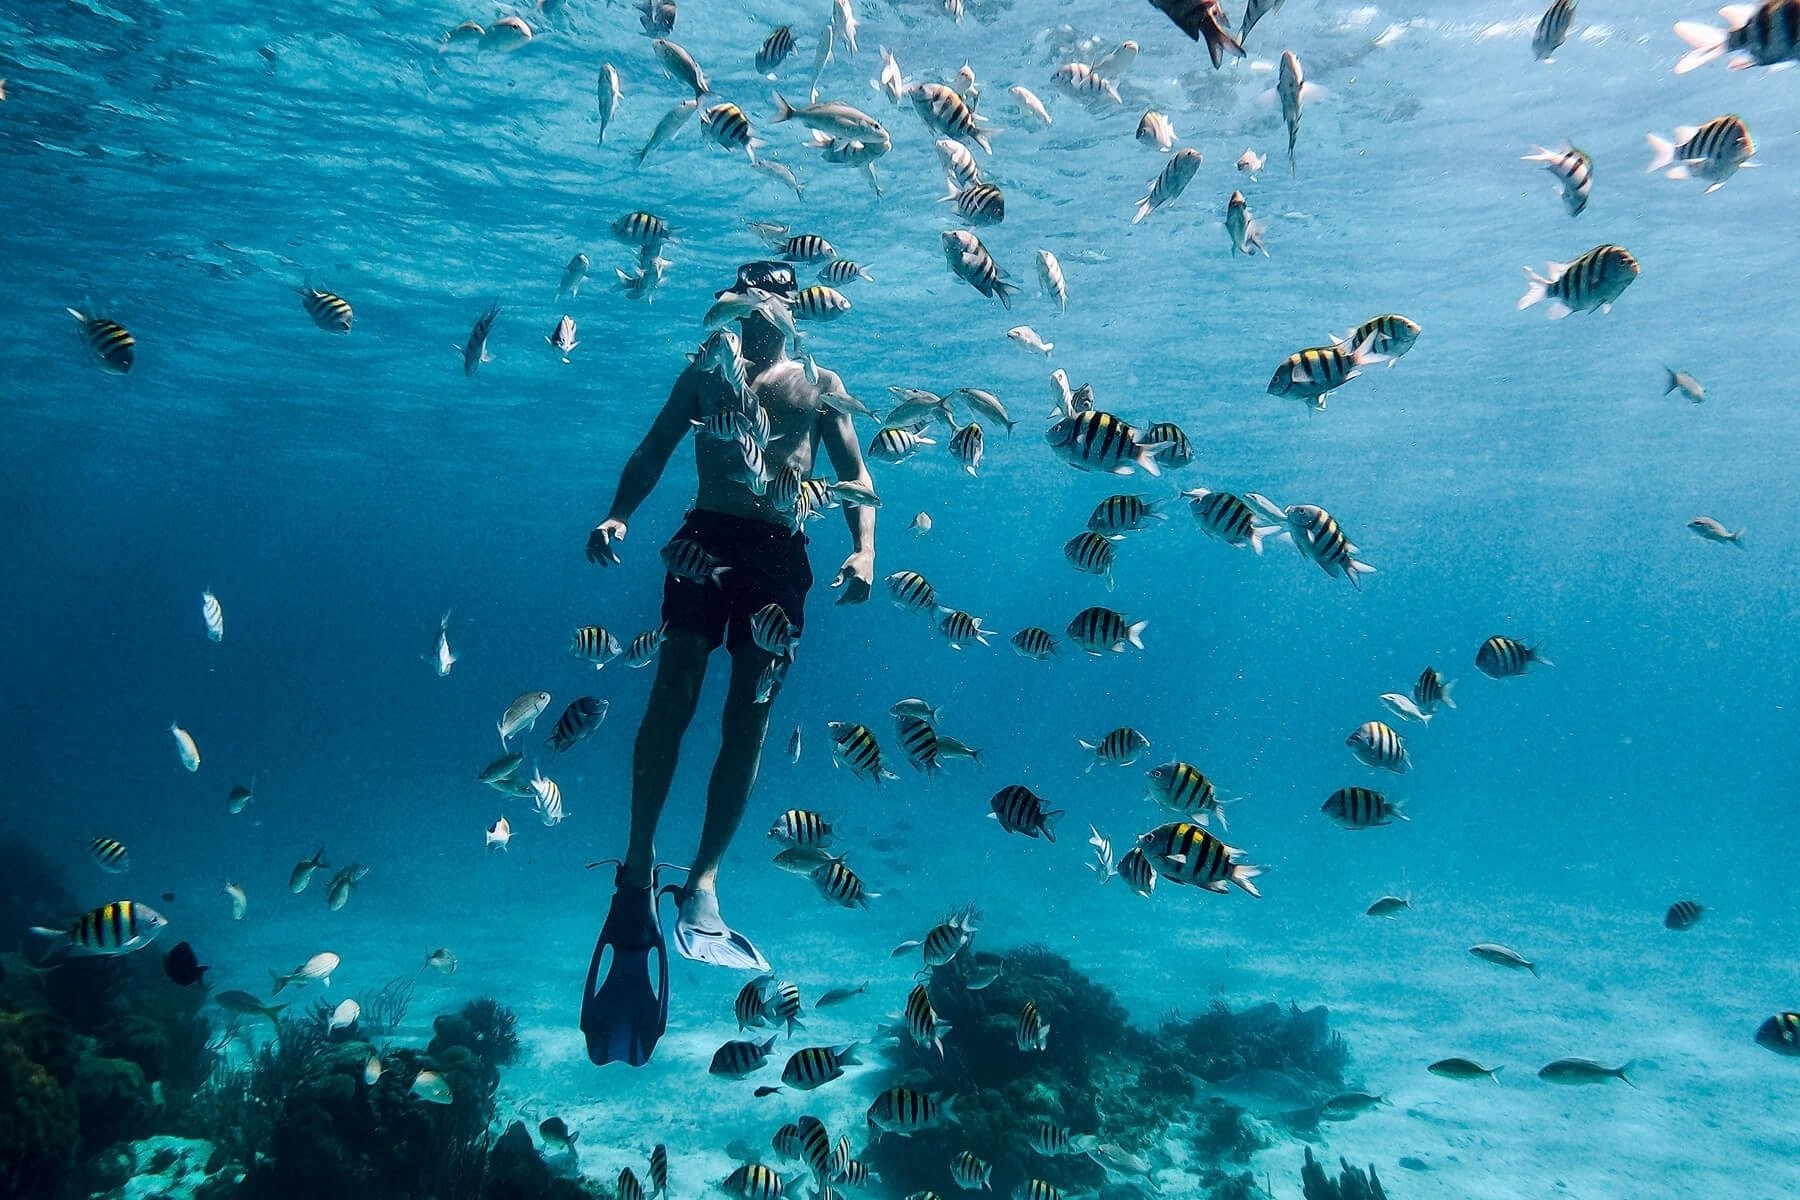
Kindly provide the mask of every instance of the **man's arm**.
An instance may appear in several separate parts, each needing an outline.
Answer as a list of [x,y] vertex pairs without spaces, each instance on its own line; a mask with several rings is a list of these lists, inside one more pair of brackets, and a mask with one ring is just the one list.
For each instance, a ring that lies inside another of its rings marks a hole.
[[625,540],[629,520],[655,487],[675,450],[691,430],[691,420],[697,410],[697,391],[694,369],[689,367],[678,377],[665,404],[625,464],[607,517],[589,535],[586,551],[589,560],[603,566],[617,563],[619,559],[612,546],[613,540]]
[[[837,604],[858,604],[867,600],[872,589],[875,543],[875,509],[845,504],[843,509],[852,540],[852,549],[832,583],[833,588],[844,588]],[[846,414],[827,409],[820,417],[820,436],[839,481],[857,483],[872,490],[872,484],[851,418]]]

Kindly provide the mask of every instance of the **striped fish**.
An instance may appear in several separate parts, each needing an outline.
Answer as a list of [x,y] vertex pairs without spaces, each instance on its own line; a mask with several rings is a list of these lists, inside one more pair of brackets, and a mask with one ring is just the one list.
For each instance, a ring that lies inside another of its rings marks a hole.
[[935,772],[940,765],[939,739],[931,723],[919,717],[903,714],[896,718],[898,736],[905,757],[915,770],[927,773]]
[[1692,928],[1701,918],[1706,910],[1696,902],[1686,899],[1675,902],[1667,911],[1664,922],[1665,928],[1682,931]]
[[955,1097],[944,1098],[902,1086],[894,1086],[880,1093],[870,1105],[866,1114],[868,1124],[877,1131],[905,1136],[948,1122],[955,1123],[957,1119],[954,1111]]
[[1098,657],[1108,652],[1124,653],[1128,646],[1141,650],[1145,648],[1141,636],[1148,624],[1147,620],[1132,622],[1122,614],[1101,606],[1091,606],[1078,613],[1068,624],[1065,631],[1071,640],[1090,655]]
[[1397,802],[1390,800],[1381,793],[1365,787],[1353,786],[1337,789],[1325,800],[1321,812],[1345,829],[1358,830],[1390,824],[1395,820],[1409,820]]
[[795,1126],[793,1150],[789,1157],[798,1158],[806,1164],[817,1180],[822,1181],[830,1176],[833,1170],[833,1151],[828,1130],[818,1118],[809,1114],[801,1116]]
[[661,549],[661,557],[670,575],[679,580],[721,586],[723,575],[731,569],[692,538],[675,538]]
[[1048,809],[1043,800],[1024,785],[1012,784],[1000,789],[990,800],[991,815],[1006,832],[1020,834],[1034,839],[1040,837],[1051,843],[1055,842],[1054,828],[1065,811]]
[[664,242],[672,239],[675,235],[671,227],[665,219],[652,213],[640,210],[627,213],[614,221],[610,228],[614,238],[627,245],[650,249],[653,253]]
[[733,1009],[740,1032],[753,1027],[766,1027],[769,1023],[764,1014],[765,993],[773,981],[772,974],[764,974],[743,984],[734,1000]]
[[700,118],[703,134],[707,140],[729,151],[744,150],[752,163],[756,162],[756,150],[763,142],[754,136],[749,119],[740,107],[731,102],[721,102],[701,111]]
[[595,732],[607,716],[610,705],[607,700],[584,695],[572,701],[558,719],[552,732],[546,740],[553,753],[565,752]]
[[[846,1158],[842,1163],[838,1172],[838,1181],[846,1186],[860,1189],[867,1186],[871,1180],[877,1178],[866,1164],[858,1160]],[[847,1139],[840,1138],[840,1144],[846,1151],[848,1146]],[[827,1200],[826,1196],[821,1196],[818,1200]]]
[[615,1187],[615,1200],[644,1200],[644,1188],[636,1173],[629,1167],[623,1167],[618,1174]]
[[815,284],[802,289],[793,301],[792,310],[797,319],[826,322],[834,320],[851,310],[852,302],[835,288],[822,284]]
[[982,425],[972,420],[953,434],[949,442],[949,449],[953,458],[960,464],[965,473],[972,477],[976,475],[984,455],[985,437]]
[[858,907],[867,909],[869,900],[878,898],[880,894],[867,890],[862,880],[840,858],[821,866],[812,873],[811,878],[823,897],[845,908]]
[[951,914],[930,929],[922,940],[908,940],[895,947],[893,955],[898,957],[916,949],[921,951],[925,967],[929,969],[946,965],[971,943],[980,915],[975,905],[972,903]]
[[1120,494],[1107,497],[1096,506],[1087,521],[1087,529],[1103,535],[1117,535],[1144,529],[1148,522],[1166,520],[1166,514],[1161,511],[1167,501],[1160,498],[1150,498],[1137,494]]
[[1115,582],[1111,573],[1116,557],[1114,539],[1089,530],[1084,530],[1065,542],[1062,553],[1066,561],[1079,572],[1100,576],[1105,579],[1109,591],[1114,590]]
[[848,767],[856,776],[880,782],[898,777],[883,765],[879,743],[871,731],[861,724],[832,721],[827,726],[833,745],[833,765]]
[[1033,1000],[1026,1000],[1015,1030],[1015,1043],[1021,1052],[1044,1051],[1051,1025],[1044,1021],[1038,1008]]
[[1553,61],[1553,55],[1565,42],[1576,11],[1576,0],[1554,0],[1542,16],[1535,30],[1532,45],[1533,52],[1538,60],[1548,62]]
[[1800,1013],[1782,1012],[1769,1017],[1759,1028],[1755,1037],[1756,1043],[1776,1053],[1786,1056],[1800,1056]]
[[914,571],[902,570],[893,573],[886,577],[885,581],[894,603],[905,611],[923,614],[933,613],[940,607],[935,589],[924,576]]
[[860,1060],[857,1056],[857,1043],[853,1042],[839,1046],[807,1047],[795,1052],[789,1059],[782,1073],[783,1082],[796,1090],[809,1091],[842,1077],[846,1066],[859,1064]]
[[1735,69],[1759,65],[1769,66],[1788,61],[1800,61],[1800,0],[1763,0],[1760,5],[1742,4],[1720,9],[1721,16],[1733,23],[1733,29],[1723,30],[1690,21],[1677,22],[1674,32],[1692,48],[1675,66],[1675,74],[1685,74],[1728,52],[1732,55],[1731,66]]
[[1295,147],[1305,101],[1317,91],[1307,85],[1300,59],[1290,50],[1284,50],[1279,63],[1276,90],[1288,136],[1287,143],[1291,175],[1295,165]]
[[1096,111],[1123,104],[1115,84],[1088,65],[1080,62],[1069,62],[1058,66],[1052,74],[1053,84],[1067,96]]
[[1115,868],[1115,874],[1138,895],[1146,898],[1153,894],[1158,875],[1154,866],[1141,847],[1134,846],[1118,859]]
[[1294,505],[1282,508],[1259,493],[1246,493],[1244,498],[1257,508],[1284,525],[1283,535],[1288,537],[1301,555],[1314,561],[1330,577],[1343,576],[1356,587],[1360,588],[1360,575],[1375,572],[1372,566],[1357,559],[1358,548],[1350,542],[1335,519],[1324,509],[1314,505]]
[[31,932],[39,938],[56,940],[59,951],[98,956],[117,956],[139,950],[154,940],[167,923],[165,918],[148,907],[130,900],[121,900],[106,904],[84,914],[65,931],[34,927]]
[[1205,535],[1237,547],[1247,546],[1256,554],[1261,555],[1263,538],[1279,531],[1279,527],[1257,525],[1255,511],[1244,500],[1232,493],[1210,491],[1204,488],[1193,488],[1180,493],[1189,500],[1189,511]]
[[1734,114],[1713,118],[1699,127],[1687,126],[1676,127],[1672,141],[1650,133],[1647,138],[1654,157],[1646,173],[1665,171],[1667,179],[1680,180],[1696,175],[1711,182],[1707,194],[1719,189],[1740,167],[1758,165],[1750,161],[1755,151],[1754,141],[1744,121]]
[[562,822],[565,817],[562,794],[559,786],[553,779],[543,776],[539,770],[530,782],[530,786],[535,797],[534,808],[545,826],[554,827]]
[[817,812],[801,809],[791,809],[782,813],[770,828],[768,836],[790,846],[818,848],[830,846],[834,833],[832,825]]
[[1300,398],[1316,410],[1325,410],[1327,395],[1360,375],[1362,367],[1384,361],[1384,357],[1373,350],[1375,335],[1371,334],[1361,342],[1353,345],[1338,342],[1328,346],[1309,347],[1288,356],[1273,375],[1266,389],[1269,395]]
[[894,464],[902,463],[913,457],[925,447],[935,445],[935,441],[911,429],[888,427],[883,427],[872,437],[867,450],[868,455],[878,461]]
[[1584,210],[1590,197],[1592,182],[1592,161],[1588,154],[1572,146],[1567,146],[1561,150],[1551,150],[1539,145],[1534,153],[1523,157],[1523,161],[1544,163],[1546,169],[1559,181],[1565,206],[1570,216],[1577,216]]
[[666,638],[667,628],[666,624],[660,624],[655,629],[642,632],[634,637],[626,649],[623,656],[627,665],[634,668],[642,668],[654,661]]
[[1139,224],[1154,212],[1175,200],[1182,194],[1197,172],[1202,162],[1202,154],[1190,148],[1184,147],[1175,151],[1160,172],[1147,186],[1145,195],[1138,201],[1131,224]]
[[785,261],[807,263],[828,261],[836,258],[837,254],[831,243],[819,234],[805,233],[784,237],[774,237],[770,239],[771,245]]
[[1360,726],[1346,738],[1346,744],[1357,759],[1365,765],[1385,769],[1398,774],[1406,773],[1412,766],[1409,754],[1400,735],[1384,722],[1371,720]]
[[347,334],[352,330],[353,312],[351,305],[341,297],[331,292],[315,289],[308,284],[297,289],[307,314],[316,325],[326,332]]
[[1027,1143],[1035,1152],[1048,1157],[1053,1157],[1088,1153],[1097,1147],[1099,1140],[1097,1134],[1075,1135],[1067,1128],[1048,1120],[1038,1119],[1028,1123],[1026,1137]]
[[1547,312],[1553,321],[1576,312],[1599,311],[1606,314],[1622,293],[1640,274],[1640,265],[1624,247],[1603,243],[1569,263],[1549,262],[1546,275],[1541,276],[1525,267],[1529,287],[1516,306],[1520,311],[1548,299]]
[[1017,1187],[1013,1194],[1013,1200],[1065,1200],[1065,1194],[1063,1190],[1042,1179],[1034,1177]]
[[81,340],[100,367],[110,373],[125,374],[131,370],[135,360],[135,339],[122,325],[108,318],[97,316],[90,317],[70,307],[66,311],[81,325]]
[[903,1011],[904,1024],[907,1031],[919,1046],[935,1049],[943,1057],[942,1037],[951,1030],[950,1024],[939,1020],[924,984],[919,982],[909,993]]
[[1368,320],[1334,341],[1341,345],[1355,347],[1367,344],[1374,355],[1391,367],[1398,358],[1406,354],[1415,345],[1422,328],[1410,319],[1397,314],[1382,314]]
[[128,872],[130,865],[129,851],[123,843],[111,838],[100,837],[94,839],[88,844],[87,853],[103,871],[112,874]]
[[1093,744],[1079,738],[1077,743],[1091,754],[1086,770],[1091,771],[1094,766],[1103,764],[1121,766],[1128,766],[1136,762],[1142,751],[1150,746],[1148,738],[1135,728],[1123,726],[1111,730]]
[[940,237],[950,271],[985,296],[999,300],[1004,308],[1010,309],[1010,297],[1019,291],[1018,286],[1005,278],[998,265],[982,241],[974,234],[965,230],[945,230]]
[[942,165],[950,181],[959,188],[970,186],[983,180],[980,168],[969,149],[960,142],[949,138],[937,138],[935,145]]
[[772,1136],[771,1145],[778,1156],[790,1159],[798,1158],[800,1154],[800,1129],[796,1123],[790,1122],[780,1126]]
[[949,610],[938,623],[938,631],[953,649],[959,650],[971,642],[977,642],[985,647],[990,644],[987,639],[990,631],[982,627],[981,619],[961,610]]
[[949,1165],[950,1174],[958,1187],[966,1191],[991,1190],[992,1164],[978,1157],[971,1151],[965,1149],[958,1152],[952,1159]]
[[1435,713],[1440,707],[1457,708],[1451,692],[1454,685],[1433,667],[1427,666],[1413,686],[1412,698],[1421,711],[1428,714]]
[[574,632],[571,648],[572,653],[580,659],[593,663],[598,670],[622,654],[622,648],[616,637],[603,627],[595,625],[579,626]]
[[724,1193],[742,1200],[781,1200],[785,1189],[785,1182],[774,1170],[763,1164],[752,1162],[739,1165],[720,1185]]
[[1005,213],[1005,205],[1003,191],[993,183],[979,182],[960,188],[952,180],[947,194],[939,198],[940,202],[952,204],[957,214],[974,226],[979,227],[1003,223]]
[[1228,828],[1221,801],[1211,780],[1192,764],[1179,760],[1159,765],[1147,773],[1147,798],[1185,819],[1206,825],[1210,816],[1216,816],[1222,830]]
[[923,82],[912,86],[906,93],[927,127],[935,133],[972,142],[991,155],[992,149],[984,128],[961,95],[949,86],[933,82]]
[[1177,469],[1190,465],[1194,459],[1194,451],[1189,437],[1179,425],[1173,422],[1163,421],[1154,423],[1146,430],[1144,439],[1146,443],[1157,447],[1153,452],[1154,459],[1164,468]]
[[1055,422],[1045,434],[1045,440],[1065,463],[1080,470],[1129,476],[1135,467],[1153,476],[1160,476],[1161,468],[1154,457],[1159,446],[1139,442],[1137,432],[1130,424],[1109,413],[1095,410],[1078,411]]
[[1038,661],[1043,661],[1056,656],[1056,640],[1050,632],[1040,627],[1033,626],[1021,629],[1009,640],[1015,652],[1022,657]]
[[1524,675],[1532,665],[1553,666],[1552,662],[1542,655],[1540,649],[1503,636],[1496,635],[1485,640],[1477,652],[1475,662],[1478,669],[1491,678],[1499,679]]
[[791,28],[787,25],[781,25],[772,31],[765,39],[757,51],[755,58],[755,67],[758,73],[768,75],[775,71],[793,51],[795,43]]
[[709,1069],[709,1074],[731,1079],[742,1079],[763,1067],[772,1051],[777,1038],[773,1035],[762,1042],[743,1040],[727,1041],[718,1048],[712,1057]]
[[860,279],[867,282],[874,282],[873,277],[864,266],[850,260],[833,258],[820,268],[818,276],[821,281],[833,285],[842,285]]
[[778,603],[772,602],[765,605],[752,615],[750,623],[752,638],[755,645],[773,655],[786,658],[794,657],[800,632]]
[[203,620],[208,639],[215,643],[221,642],[224,634],[224,624],[222,607],[216,595],[209,590],[203,591],[202,606]]
[[1185,822],[1173,822],[1158,827],[1140,837],[1137,844],[1160,876],[1175,883],[1189,884],[1223,895],[1233,883],[1254,897],[1262,895],[1252,881],[1262,869],[1237,860],[1243,851],[1227,845],[1201,827]]

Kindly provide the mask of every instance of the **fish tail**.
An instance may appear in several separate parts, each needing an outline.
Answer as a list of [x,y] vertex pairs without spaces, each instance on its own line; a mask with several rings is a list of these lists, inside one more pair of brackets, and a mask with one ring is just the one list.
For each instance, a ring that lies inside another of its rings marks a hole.
[[1517,304],[1517,310],[1523,310],[1543,301],[1546,297],[1552,281],[1538,274],[1529,267],[1525,267],[1524,271],[1528,281],[1528,288]]
[[1674,33],[1693,49],[1676,63],[1674,73],[1678,75],[1685,74],[1716,59],[1724,52],[1729,35],[1727,31],[1692,21],[1682,21],[1675,24]]
[[1652,133],[1645,136],[1653,155],[1652,162],[1646,167],[1646,173],[1653,173],[1670,167],[1675,161],[1675,146],[1672,141]]

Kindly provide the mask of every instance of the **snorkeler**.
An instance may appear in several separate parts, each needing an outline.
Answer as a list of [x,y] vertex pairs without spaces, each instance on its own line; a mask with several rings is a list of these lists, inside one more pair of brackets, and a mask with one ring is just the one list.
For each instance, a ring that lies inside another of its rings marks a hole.
[[[739,969],[765,971],[768,963],[750,940],[727,926],[720,913],[715,878],[757,777],[772,697],[784,665],[753,636],[752,617],[771,603],[780,606],[797,637],[812,576],[797,513],[783,511],[773,477],[808,478],[821,442],[839,480],[868,488],[870,481],[850,417],[828,407],[820,397],[844,390],[834,372],[809,369],[786,354],[786,332],[766,311],[751,311],[739,321],[746,393],[742,395],[701,355],[681,373],[662,409],[624,467],[609,514],[588,536],[587,557],[601,566],[619,562],[614,544],[625,539],[629,520],[653,489],[680,441],[694,433],[699,491],[694,506],[663,556],[668,566],[662,612],[665,634],[652,690],[635,740],[629,843],[590,967],[580,1018],[592,1062],[645,1063],[666,1026],[668,969],[657,903],[666,891],[677,900],[676,949],[689,959]],[[695,711],[710,655],[723,643],[731,657],[731,673],[700,839],[684,885],[661,885],[653,844],[685,732]],[[874,509],[845,505],[853,546],[832,583],[842,604],[866,601],[873,579]],[[760,292],[787,306],[798,292],[790,263],[762,261],[741,266],[733,287],[716,298],[752,302]],[[709,436],[709,428],[732,423],[710,417],[744,411],[746,427],[739,437]],[[769,447],[769,461],[762,463],[758,444]]]

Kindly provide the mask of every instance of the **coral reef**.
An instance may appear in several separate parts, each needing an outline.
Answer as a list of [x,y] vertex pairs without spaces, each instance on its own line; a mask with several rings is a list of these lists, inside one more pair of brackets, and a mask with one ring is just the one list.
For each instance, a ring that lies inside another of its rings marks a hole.
[[1309,1147],[1306,1151],[1301,1174],[1304,1200],[1386,1200],[1385,1193],[1373,1167],[1369,1167],[1366,1173],[1350,1166],[1347,1161],[1340,1159],[1341,1173],[1335,1184],[1316,1162]]
[[524,1124],[514,1120],[494,1144],[488,1155],[480,1200],[581,1200],[607,1195],[597,1184],[560,1177],[553,1173],[542,1157]]
[[29,1055],[26,1041],[17,1035],[17,1018],[0,1017],[0,1096],[6,1099],[0,1106],[0,1195],[56,1198],[66,1192],[73,1170],[79,1138],[78,1114],[74,1100],[47,1067]]
[[93,1200],[162,1200],[173,1196],[193,1200],[222,1200],[231,1195],[243,1175],[234,1164],[222,1161],[212,1145],[206,1141],[159,1135],[123,1145],[96,1164],[90,1184]]
[[464,1047],[491,1068],[506,1065],[516,1060],[519,1048],[515,1013],[491,997],[482,997],[468,1002],[457,1014],[442,1014],[433,1021],[434,1035],[427,1049],[433,1056],[450,1047]]
[[[923,1190],[956,1195],[947,1164],[965,1145],[995,1148],[991,1188],[1004,1196],[1029,1178],[1044,1178],[1069,1192],[1093,1191],[1132,1172],[1107,1169],[1086,1155],[1046,1159],[1027,1148],[1030,1123],[1047,1119],[1123,1153],[1109,1156],[1117,1162],[1157,1153],[1172,1127],[1188,1128],[1203,1162],[1243,1164],[1268,1142],[1263,1127],[1231,1102],[1201,1103],[1209,1085],[1256,1070],[1280,1074],[1305,1092],[1323,1095],[1339,1090],[1348,1053],[1342,1039],[1330,1032],[1328,1011],[1264,1003],[1235,1012],[1221,1003],[1191,1019],[1170,1018],[1153,1035],[1133,1027],[1113,994],[1043,946],[1022,946],[1003,955],[999,977],[985,989],[970,991],[965,982],[977,959],[968,953],[933,971],[927,989],[939,1019],[951,1024],[942,1055],[902,1034],[892,1058],[897,1083],[957,1096],[958,1125],[934,1128],[905,1139],[881,1138],[865,1157],[896,1195]],[[1046,1046],[1041,1052],[1022,1052],[1015,1041],[1019,1015],[1027,999],[1033,1001],[1051,1026]],[[1253,1185],[1247,1175],[1212,1169],[1206,1182],[1221,1196],[1235,1196]]]
[[410,1007],[417,981],[411,977],[401,976],[390,981],[379,989],[362,993],[359,997],[362,1013],[359,1024],[369,1032],[381,1036],[390,1036],[398,1029]]

